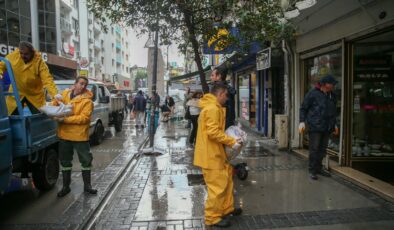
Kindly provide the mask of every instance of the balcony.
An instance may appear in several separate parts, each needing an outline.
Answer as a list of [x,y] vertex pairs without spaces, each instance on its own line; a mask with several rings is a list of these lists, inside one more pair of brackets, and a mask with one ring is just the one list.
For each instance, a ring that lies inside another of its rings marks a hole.
[[93,24],[93,27],[95,35],[102,33],[101,32],[101,27],[99,23],[95,21]]
[[97,68],[101,68],[102,65],[101,60],[101,59],[97,57],[93,59],[95,60],[92,62],[94,62],[94,66]]
[[116,63],[118,64],[122,64],[122,59],[121,55],[117,55],[116,58]]
[[115,45],[116,49],[122,50],[121,49],[121,42],[117,41],[116,41]]
[[70,21],[67,19],[63,17],[61,17],[60,20],[60,27],[63,34],[70,35],[72,34],[71,25]]
[[122,31],[120,27],[119,26],[115,26],[115,32],[119,34],[120,36],[122,32]]
[[99,40],[95,40],[94,42],[94,46],[95,50],[100,51],[102,50],[101,43]]

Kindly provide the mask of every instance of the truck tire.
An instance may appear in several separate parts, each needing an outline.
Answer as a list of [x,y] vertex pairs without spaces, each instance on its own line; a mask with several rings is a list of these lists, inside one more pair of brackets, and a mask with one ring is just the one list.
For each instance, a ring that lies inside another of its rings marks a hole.
[[123,116],[122,114],[118,114],[116,115],[115,124],[115,128],[116,132],[121,132],[122,130]]
[[97,122],[94,131],[93,135],[92,133],[91,141],[93,145],[98,145],[102,143],[104,138],[104,128],[101,122]]
[[59,162],[58,155],[57,151],[51,148],[45,151],[44,154],[42,163],[34,164],[32,174],[33,180],[35,187],[41,191],[47,191],[53,188],[55,185],[57,181],[59,174]]

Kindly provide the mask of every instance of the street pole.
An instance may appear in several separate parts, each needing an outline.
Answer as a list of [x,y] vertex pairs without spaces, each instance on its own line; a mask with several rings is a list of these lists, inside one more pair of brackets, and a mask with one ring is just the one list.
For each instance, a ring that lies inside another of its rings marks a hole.
[[[152,89],[151,87],[152,94],[151,102],[150,121],[150,147],[152,148],[154,147],[154,143],[155,127],[154,128],[155,118],[156,102],[158,99],[156,95],[157,72],[157,68],[158,50],[158,32],[159,28],[157,27],[155,31],[154,43],[154,60],[153,64],[152,83]],[[157,20],[157,24],[158,26],[158,22]]]

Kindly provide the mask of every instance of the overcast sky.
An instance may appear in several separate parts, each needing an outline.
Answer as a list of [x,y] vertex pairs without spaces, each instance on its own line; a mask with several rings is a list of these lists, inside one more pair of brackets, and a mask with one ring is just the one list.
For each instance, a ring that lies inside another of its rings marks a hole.
[[[137,39],[137,36],[132,36],[131,47],[131,61],[130,65],[132,66],[136,65],[140,67],[146,67],[148,59],[147,54],[147,48],[143,48],[148,39],[148,34],[138,37]],[[179,53],[176,45],[171,45],[169,49],[169,62],[177,62],[178,67],[179,66],[183,66],[184,64],[184,56]],[[161,47],[163,55],[164,60],[166,63],[166,59],[167,47]]]

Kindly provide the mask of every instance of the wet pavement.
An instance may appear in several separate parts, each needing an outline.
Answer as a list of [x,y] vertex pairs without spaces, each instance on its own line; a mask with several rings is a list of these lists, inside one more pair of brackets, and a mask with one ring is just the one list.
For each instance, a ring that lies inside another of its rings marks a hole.
[[[391,229],[394,224],[394,205],[371,193],[347,181],[336,175],[330,178],[321,178],[317,181],[310,180],[307,171],[307,161],[289,153],[275,150],[275,141],[265,139],[250,133],[244,152],[234,162],[247,162],[251,170],[246,181],[235,180],[235,198],[236,206],[242,207],[244,211],[242,216],[231,220],[233,225],[230,229],[355,229],[361,226],[365,229]],[[93,228],[98,229],[205,229],[203,218],[206,190],[201,180],[201,171],[192,165],[193,149],[186,146],[188,131],[182,122],[170,122],[160,124],[155,139],[155,147],[165,150],[163,155],[157,156],[141,156],[134,170],[128,174],[125,180],[113,196]]]
[[67,228],[74,225],[68,223],[62,225],[75,215],[69,211],[76,207],[81,207],[82,203],[87,210],[80,210],[74,214],[85,215],[87,215],[87,211],[95,206],[111,184],[116,179],[116,175],[124,168],[126,163],[138,152],[138,148],[146,138],[146,133],[142,130],[137,131],[134,127],[134,121],[125,120],[122,131],[117,134],[111,126],[106,133],[106,137],[101,145],[90,147],[93,154],[92,184],[99,189],[99,195],[96,197],[86,197],[83,193],[83,185],[78,158],[74,153],[71,193],[62,199],[56,197],[57,191],[61,189],[62,185],[61,175],[59,175],[59,179],[55,188],[48,192],[42,193],[35,189],[25,190],[8,194],[0,198],[0,229],[12,229],[10,228],[20,229],[55,228],[68,226]]
[[[89,218],[94,214],[99,215],[90,229],[129,229],[133,230],[152,229],[215,229],[204,226],[204,203],[206,191],[200,169],[193,166],[193,149],[186,145],[189,132],[182,121],[171,121],[167,123],[161,123],[155,136],[155,148],[163,150],[164,154],[158,156],[138,155],[137,143],[142,143],[146,134],[142,131],[136,131],[132,122],[126,121],[126,130],[107,139],[102,146],[93,150],[97,161],[93,185],[99,188],[99,195],[95,197],[81,195],[82,189],[79,172],[74,173],[73,194],[61,200],[57,199],[55,191],[42,195],[47,197],[31,198],[37,206],[31,205],[18,211],[24,213],[22,219],[17,219],[18,214],[9,219],[7,229],[82,229]],[[242,216],[231,219],[232,225],[231,229],[384,229],[394,229],[394,204],[387,201],[367,191],[336,175],[330,178],[320,177],[318,181],[309,180],[307,169],[307,161],[294,155],[276,150],[274,141],[249,133],[248,140],[243,152],[233,163],[247,162],[250,169],[249,176],[244,182],[234,178],[235,188],[235,204],[243,208],[244,212]],[[96,214],[98,203],[108,200],[101,212]],[[130,170],[126,170],[132,158],[135,164]],[[119,185],[113,186],[117,178],[121,178]],[[35,218],[46,221],[35,222]]]

